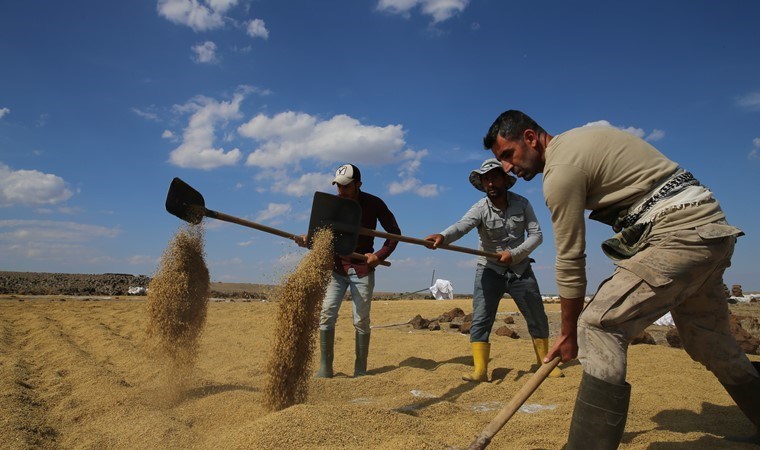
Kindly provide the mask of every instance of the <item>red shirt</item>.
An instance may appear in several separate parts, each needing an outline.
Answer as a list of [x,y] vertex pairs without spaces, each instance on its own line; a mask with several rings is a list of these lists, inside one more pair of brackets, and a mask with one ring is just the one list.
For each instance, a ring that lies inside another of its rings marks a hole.
[[[374,230],[376,229],[378,221],[386,232],[393,234],[402,234],[393,214],[382,199],[373,195],[360,191],[357,199],[361,207],[361,227]],[[389,257],[397,246],[398,241],[386,239],[382,247],[374,253],[374,236],[359,235],[355,252],[360,254],[373,253],[382,261]],[[366,261],[355,260],[348,256],[335,255],[334,270],[345,277],[349,268],[354,268],[359,277],[364,277],[371,271]]]

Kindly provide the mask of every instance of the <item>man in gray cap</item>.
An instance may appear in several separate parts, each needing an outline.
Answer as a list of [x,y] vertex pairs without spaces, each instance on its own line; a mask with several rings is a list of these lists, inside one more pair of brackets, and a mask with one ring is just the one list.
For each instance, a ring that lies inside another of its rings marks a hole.
[[[501,298],[508,292],[525,318],[532,338],[537,359],[537,365],[541,364],[548,351],[549,326],[538,284],[530,264],[529,254],[543,242],[542,232],[532,207],[527,199],[510,191],[517,179],[504,171],[499,161],[495,159],[487,159],[480,167],[470,173],[469,181],[477,189],[486,193],[486,197],[475,203],[461,219],[438,234],[424,238],[432,243],[433,248],[456,241],[477,226],[479,237],[479,246],[482,251],[500,254],[498,261],[479,256],[475,277],[473,299],[473,315],[470,334],[475,371],[462,379],[478,382],[488,381],[487,367],[490,351],[489,337]],[[563,377],[562,370],[557,367],[551,372],[550,377]]]

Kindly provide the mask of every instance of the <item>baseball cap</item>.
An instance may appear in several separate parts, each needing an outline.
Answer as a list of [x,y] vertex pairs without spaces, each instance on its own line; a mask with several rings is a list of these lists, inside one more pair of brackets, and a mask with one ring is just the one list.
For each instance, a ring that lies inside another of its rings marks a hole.
[[335,177],[332,184],[336,184],[337,183],[344,186],[354,181],[361,182],[361,173],[358,167],[351,164],[346,164],[341,166],[336,170]]
[[[482,185],[481,176],[482,175],[492,170],[498,169],[504,171],[503,167],[497,159],[492,158],[484,161],[479,169],[475,169],[470,173],[469,178],[470,183],[478,190],[485,192],[485,190]],[[509,189],[515,184],[516,178],[505,172],[507,178],[506,181],[506,188]]]

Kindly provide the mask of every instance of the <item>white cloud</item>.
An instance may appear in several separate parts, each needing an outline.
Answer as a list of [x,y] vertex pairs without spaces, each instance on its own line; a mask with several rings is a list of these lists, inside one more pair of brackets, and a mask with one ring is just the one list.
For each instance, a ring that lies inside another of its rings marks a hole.
[[383,164],[393,162],[399,159],[398,153],[404,144],[402,125],[390,125],[382,127],[361,124],[359,121],[346,115],[337,115],[326,121],[321,121],[307,114],[289,111],[270,117],[260,114],[238,128],[240,135],[264,142],[248,156],[246,164],[252,166],[275,168],[293,164],[303,159],[312,158],[325,162],[343,161],[350,160],[358,165],[365,164]]
[[153,256],[143,255],[134,255],[127,258],[128,264],[133,265],[156,265],[159,259]]
[[56,175],[43,173],[36,170],[14,170],[0,162],[0,207],[12,206],[17,204],[26,206],[39,205],[50,205],[66,201],[74,194],[68,187],[64,179]]
[[748,154],[748,159],[753,160],[760,160],[760,137],[753,139],[753,144],[755,148]]
[[753,111],[760,111],[760,92],[751,92],[741,97],[737,98],[736,104],[743,108]]
[[395,14],[399,14],[405,17],[409,17],[411,10],[419,6],[423,14],[433,17],[433,23],[438,23],[444,21],[461,12],[468,6],[470,0],[379,0],[377,7],[378,10],[385,11]]
[[0,119],[1,119],[6,115],[10,113],[10,109],[6,107],[2,107],[4,108],[0,108]]
[[237,4],[239,0],[158,0],[157,9],[159,15],[176,24],[185,25],[191,28],[196,32],[216,29],[224,26],[224,15],[229,9]]
[[333,177],[333,173],[307,173],[303,174],[297,178],[292,178],[288,176],[289,171],[283,170],[266,171],[259,174],[256,178],[259,181],[270,181],[271,184],[270,191],[297,197],[302,197],[307,195],[311,195],[316,191],[324,191],[330,188]]
[[598,121],[590,122],[584,125],[584,127],[604,126],[616,128],[638,137],[652,142],[660,140],[665,136],[665,131],[658,129],[654,129],[648,136],[643,128],[631,127],[633,126],[625,127],[612,125],[608,120],[600,120]]
[[268,39],[269,33],[264,21],[260,19],[254,19],[249,22],[246,30],[248,35],[254,38],[259,38]]
[[400,167],[399,174],[400,181],[394,181],[389,186],[389,193],[395,195],[407,192],[411,192],[422,197],[430,197],[437,196],[440,192],[441,188],[435,184],[423,184],[415,175],[421,164],[421,159],[428,154],[428,150],[415,151],[408,149],[403,152],[404,161]]
[[665,137],[665,132],[659,129],[655,129],[644,139],[651,142],[655,142],[660,140]]
[[194,53],[193,61],[197,63],[204,64],[214,64],[220,62],[216,54],[217,47],[215,43],[211,41],[206,41],[196,45],[191,48]]
[[290,204],[269,203],[266,210],[260,212],[257,216],[256,221],[261,222],[269,220],[283,215],[291,211],[292,208]]
[[188,124],[183,133],[183,142],[175,149],[171,151],[169,162],[179,167],[209,170],[220,167],[234,165],[238,163],[242,157],[241,151],[236,148],[229,151],[213,148],[213,144],[215,133],[215,126],[219,123],[226,124],[229,120],[241,118],[240,105],[248,90],[244,90],[234,95],[232,100],[228,102],[216,100],[200,96],[185,104],[175,106],[175,110],[181,112],[193,112]]
[[96,238],[114,238],[120,234],[121,229],[72,222],[37,220],[0,220],[0,241],[8,241],[18,243],[28,243],[53,242],[78,243],[90,241]]
[[167,129],[166,128],[163,132],[161,137],[165,139],[173,139],[176,137],[174,133],[171,131]]
[[143,110],[135,107],[131,108],[132,112],[143,118],[153,121],[160,121],[157,113],[153,111],[156,108],[152,106],[147,110]]

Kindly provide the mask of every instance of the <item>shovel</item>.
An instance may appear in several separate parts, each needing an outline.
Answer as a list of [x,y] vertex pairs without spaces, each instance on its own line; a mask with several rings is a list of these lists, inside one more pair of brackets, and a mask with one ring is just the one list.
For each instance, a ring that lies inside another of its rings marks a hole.
[[[318,227],[332,227],[337,239],[358,239],[358,235],[379,237],[404,242],[420,245],[430,248],[431,242],[426,240],[388,233],[366,228],[360,226],[361,212],[361,206],[354,200],[345,198],[321,192],[316,192],[313,201],[309,232],[309,238]],[[452,245],[442,244],[438,248],[492,258],[499,260],[500,254]]]
[[560,363],[560,357],[556,357],[549,362],[543,364],[518,392],[515,394],[508,404],[504,406],[493,420],[488,425],[470,444],[466,450],[482,450],[489,444],[495,435],[519,409],[522,405],[547,377],[552,370]]
[[[185,221],[194,224],[200,223],[204,216],[248,227],[293,240],[297,240],[299,236],[294,234],[212,210],[206,208],[203,195],[179,178],[175,177],[172,181],[167,196],[165,206],[167,211]],[[347,250],[336,248],[336,253],[343,255],[349,255],[353,258],[366,261],[366,256],[352,251],[353,247]],[[389,262],[382,261],[382,265],[390,266]],[[311,242],[310,238],[307,242]]]

